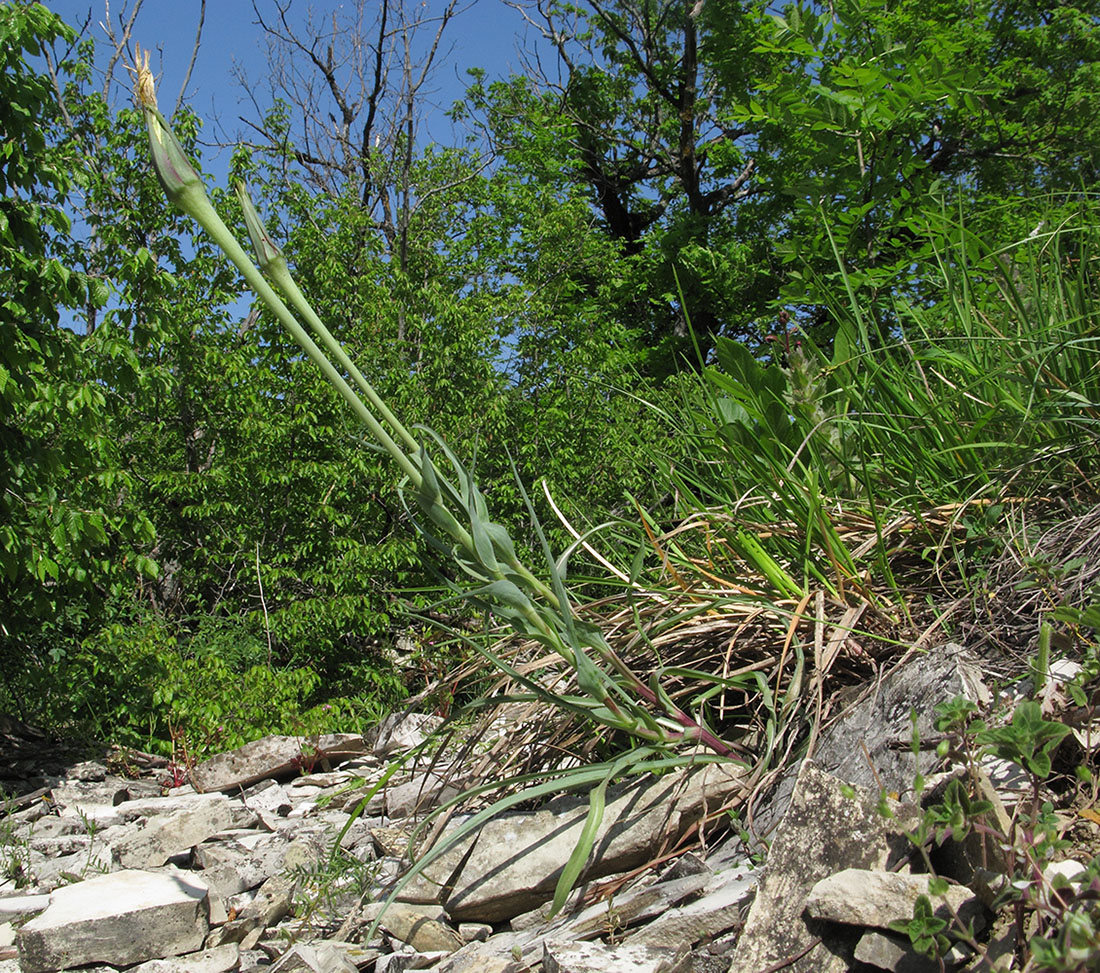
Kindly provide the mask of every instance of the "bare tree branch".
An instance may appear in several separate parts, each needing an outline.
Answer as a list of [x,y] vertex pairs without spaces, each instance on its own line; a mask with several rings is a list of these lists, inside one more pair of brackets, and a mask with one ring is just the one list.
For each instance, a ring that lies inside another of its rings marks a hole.
[[91,19],[90,9],[81,26],[76,31],[76,37],[61,54],[57,54],[50,48],[44,48],[43,53],[58,107],[61,113],[64,125],[71,130],[73,126],[72,118],[66,103],[58,71],[59,66],[71,56],[79,41],[87,33]]
[[[365,210],[378,212],[374,224],[382,229],[395,256],[400,253],[402,235],[419,197],[411,179],[428,86],[443,49],[444,37],[455,17],[470,5],[470,0],[446,0],[441,10],[430,11],[407,0],[356,0],[347,14],[334,14],[328,22],[296,18],[292,0],[251,0],[256,19],[268,40],[269,77],[273,93],[294,107],[288,146],[293,158],[303,166],[309,185],[331,196],[353,185]],[[248,123],[276,146],[276,141],[263,122]],[[259,103],[250,84],[243,82],[255,106]]]
[[104,101],[109,101],[110,88],[114,80],[114,72],[119,62],[127,53],[134,24],[145,0],[135,0],[133,9],[127,17],[125,1],[117,17],[122,36],[116,36],[110,10],[110,0],[105,0],[105,19],[99,23],[113,48],[105,72],[102,93]]
[[198,23],[191,58],[173,110],[173,115],[179,112],[182,106],[193,69],[196,62],[201,40],[206,10],[206,0],[200,0],[200,9]]

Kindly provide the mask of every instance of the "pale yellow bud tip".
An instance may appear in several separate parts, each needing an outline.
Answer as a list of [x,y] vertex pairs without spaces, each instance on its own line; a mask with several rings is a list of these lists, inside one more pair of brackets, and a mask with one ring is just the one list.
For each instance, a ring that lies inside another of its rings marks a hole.
[[127,65],[127,69],[135,76],[134,89],[135,100],[137,105],[142,108],[148,107],[156,109],[157,105],[155,93],[155,84],[153,74],[149,66],[149,50],[143,51],[137,43],[134,67]]

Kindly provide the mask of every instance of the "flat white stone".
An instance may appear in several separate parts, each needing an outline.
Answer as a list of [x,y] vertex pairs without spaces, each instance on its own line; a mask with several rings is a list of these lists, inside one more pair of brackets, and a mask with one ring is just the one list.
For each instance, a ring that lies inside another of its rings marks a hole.
[[967,887],[950,885],[944,895],[930,895],[928,875],[911,875],[875,870],[848,868],[815,883],[805,901],[806,912],[815,919],[886,929],[895,921],[907,921],[913,917],[914,906],[919,896],[928,896],[934,908],[945,917],[956,911],[964,921],[978,917],[980,905],[976,897]]
[[327,770],[326,763],[362,754],[365,750],[362,737],[352,734],[328,734],[317,737],[303,738],[284,736],[270,736],[247,744],[235,750],[215,756],[193,768],[191,772],[191,780],[198,789],[208,792],[223,790],[233,791],[240,787],[246,787],[265,779],[316,768]]
[[115,805],[95,803],[79,803],[66,806],[61,809],[60,816],[63,819],[73,818],[83,828],[85,820],[100,830],[124,823],[124,818]]
[[150,818],[142,829],[131,834],[112,846],[113,857],[124,867],[137,868],[154,868],[164,864],[172,856],[185,852],[213,835],[232,828],[239,823],[239,804],[235,809],[225,797],[218,795],[219,801],[188,807],[170,814],[163,814]]
[[398,713],[386,716],[377,728],[373,751],[376,757],[387,757],[395,752],[408,750],[423,743],[431,733],[441,725],[443,720],[436,716],[415,713],[403,714]]
[[185,808],[226,801],[226,796],[219,793],[210,793],[198,794],[189,788],[185,789],[181,788],[167,796],[139,798],[119,804],[114,809],[128,821],[168,813],[176,812]]
[[240,952],[238,944],[230,943],[215,948],[176,957],[151,960],[129,969],[126,973],[228,973],[239,968]]
[[683,968],[690,969],[690,964],[682,967],[675,950],[641,945],[629,945],[609,946],[593,942],[568,945],[545,943],[543,961],[544,973],[655,973]]
[[50,894],[37,894],[35,895],[19,895],[0,898],[0,916],[20,916],[43,911],[50,903]]
[[758,884],[759,874],[748,867],[740,871],[728,875],[726,884],[685,905],[668,909],[627,937],[627,944],[676,947],[686,944],[694,944],[705,938],[713,938],[739,924],[745,903]]
[[272,973],[357,973],[358,967],[340,950],[323,942],[318,944],[297,944],[271,968]]
[[148,960],[199,950],[207,930],[207,887],[197,876],[172,869],[159,872],[128,870],[97,877],[55,890],[47,910],[24,925],[17,933],[23,973],[41,973],[99,962],[128,966]]

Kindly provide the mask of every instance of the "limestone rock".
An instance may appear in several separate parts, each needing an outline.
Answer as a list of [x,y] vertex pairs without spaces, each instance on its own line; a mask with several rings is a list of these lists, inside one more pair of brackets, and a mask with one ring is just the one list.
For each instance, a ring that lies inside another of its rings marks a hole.
[[328,852],[323,841],[312,835],[301,835],[290,842],[283,855],[283,870],[287,872],[304,869],[308,870],[323,861]]
[[632,889],[594,904],[568,920],[562,925],[555,925],[554,938],[561,941],[581,940],[618,931],[620,936],[627,927],[666,913],[680,902],[701,892],[706,886],[710,876],[703,873]]
[[220,947],[171,958],[151,960],[129,969],[126,973],[227,973],[239,969],[239,947],[235,944],[228,944]]
[[380,924],[390,935],[420,952],[436,952],[453,953],[464,945],[464,941],[458,933],[434,914],[409,904],[395,902],[381,912]]
[[493,926],[483,923],[460,923],[458,927],[458,934],[464,943],[479,942],[485,942],[493,933]]
[[152,959],[192,952],[201,948],[207,927],[206,908],[207,888],[196,876],[178,871],[153,872],[126,870],[91,879],[55,890],[47,910],[22,926],[17,939],[23,973],[41,973],[98,962],[108,962],[126,966]]
[[89,807],[113,807],[131,799],[131,793],[126,781],[119,778],[88,780],[77,777],[56,785],[50,792],[51,799],[63,808],[74,812],[83,810]]
[[165,864],[171,857],[189,850],[213,835],[240,825],[244,818],[239,809],[232,807],[228,799],[222,798],[172,813],[159,815],[149,819],[141,830],[132,833],[125,839],[113,845],[112,852],[115,861],[125,868],[154,868]]
[[266,836],[250,849],[240,841],[232,839],[206,842],[194,848],[193,863],[202,869],[202,876],[212,891],[226,897],[257,887],[269,877],[283,871],[289,843],[284,835]]
[[271,973],[358,973],[358,967],[339,949],[326,943],[317,944],[297,944],[271,967]]
[[253,784],[265,779],[300,773],[365,751],[362,736],[351,734],[328,734],[310,738],[282,736],[269,736],[245,745],[235,750],[215,756],[195,767],[191,774],[191,780],[197,790],[205,792],[233,790]]
[[399,751],[407,751],[423,743],[443,722],[441,718],[425,714],[413,713],[395,713],[385,717],[372,733],[372,750],[375,756],[385,758]]
[[[748,916],[731,967],[731,973],[755,973],[782,960],[798,957],[785,968],[792,973],[842,973],[851,964],[859,932],[808,920],[803,915],[806,896],[818,881],[848,866],[885,870],[891,857],[891,844],[903,846],[904,840],[896,837],[877,809],[877,795],[851,787],[820,771],[812,761],[804,760],[790,804],[772,842],[764,876]],[[820,934],[822,942],[813,945]]]
[[[480,832],[466,836],[441,855],[403,887],[398,900],[412,904],[442,904],[453,889],[473,847],[479,839]],[[454,824],[457,828],[462,821],[456,820]],[[526,911],[523,906],[516,911]],[[459,917],[460,922],[469,917]],[[470,917],[479,922],[480,917]]]
[[433,772],[416,773],[410,780],[387,789],[385,793],[385,808],[388,816],[395,819],[400,819],[423,813],[456,797],[461,791],[461,787],[447,773]]
[[[445,888],[453,882],[453,890],[445,898],[447,913],[456,921],[498,922],[531,909],[551,898],[558,878],[579,837],[587,812],[587,802],[571,799],[552,803],[542,811],[502,815],[487,822],[475,839],[467,859],[458,859],[458,874],[453,877],[429,869],[426,875]],[[706,813],[705,808],[717,806],[744,786],[743,770],[732,764],[710,764],[614,791],[609,797],[590,860],[581,878],[588,880],[643,865],[663,841],[683,835]]]
[[406,857],[409,851],[410,841],[412,833],[411,827],[382,826],[370,828],[370,835],[375,847],[379,854],[400,859]]
[[258,816],[265,826],[272,830],[276,830],[288,816],[293,808],[293,802],[285,788],[274,781],[263,781],[242,796],[245,805]]
[[380,956],[375,966],[375,973],[403,973],[407,970],[436,969],[438,964],[447,954],[439,952],[423,952],[413,950],[405,952],[395,952]]
[[49,906],[51,896],[47,894],[19,894],[0,898],[0,918],[11,916],[23,916],[41,912]]
[[210,948],[228,943],[239,943],[243,949],[251,948],[258,940],[264,929],[288,915],[291,909],[293,883],[279,876],[273,876],[265,881],[254,898],[241,909],[237,917],[214,930],[205,944]]
[[[927,750],[916,760],[908,746],[912,736],[911,712],[916,712],[918,732],[926,739],[934,737],[934,707],[937,702],[961,695],[977,702],[987,701],[990,695],[981,678],[981,669],[974,658],[957,644],[944,644],[889,673],[873,695],[859,703],[820,736],[811,756],[818,768],[851,785],[864,787],[878,794],[882,790],[902,794],[911,790],[916,773],[930,774],[937,760],[934,750]],[[797,765],[784,774],[771,797],[754,816],[753,829],[758,836],[767,835],[779,821],[786,808],[798,776]]]
[[812,918],[854,925],[887,929],[894,921],[907,921],[913,917],[914,906],[919,896],[928,895],[937,916],[950,921],[953,913],[957,913],[964,924],[979,918],[982,906],[976,896],[967,888],[955,885],[949,887],[944,895],[930,895],[928,875],[910,875],[881,871],[850,868],[838,872],[816,883],[805,898],[805,909]]
[[720,876],[708,884],[705,894],[693,902],[664,911],[652,921],[626,936],[625,943],[676,948],[700,943],[741,927],[745,905],[758,883],[759,875],[753,869],[732,870],[727,876]]
[[[381,788],[364,807],[360,799],[384,772],[383,762],[353,737],[339,737],[358,755],[348,760],[338,748],[317,754],[294,738],[262,741],[202,765],[196,783],[226,788],[198,794],[190,785],[160,791],[163,772],[126,782],[93,765],[44,772],[4,809],[20,867],[19,880],[0,880],[0,973],[21,973],[2,937],[6,918],[15,926],[52,901],[41,893],[93,871],[116,850],[121,862],[170,860],[198,871],[158,873],[209,888],[203,903],[186,902],[196,935],[187,943],[160,941],[169,921],[132,916],[117,941],[146,948],[140,959],[119,952],[110,936],[124,918],[111,911],[148,909],[150,895],[131,907],[119,896],[96,895],[94,905],[112,913],[99,922],[111,942],[80,973],[111,973],[130,962],[128,973],[260,973],[276,964],[282,973],[377,969],[378,973],[430,968],[433,973],[522,973],[558,970],[672,969],[704,973],[751,973],[783,963],[785,970],[832,973],[861,962],[913,973],[926,970],[901,938],[853,924],[891,918],[812,907],[828,919],[815,918],[804,908],[814,886],[845,868],[887,872],[896,853],[912,849],[899,833],[913,822],[888,823],[877,816],[878,786],[856,793],[808,761],[774,805],[754,808],[755,823],[790,806],[773,844],[757,899],[746,921],[746,903],[758,879],[735,835],[715,845],[702,820],[748,791],[744,770],[717,764],[613,789],[592,858],[562,913],[550,921],[547,906],[561,868],[572,851],[587,808],[585,800],[566,795],[534,812],[503,814],[457,844],[404,889],[375,940],[351,946],[397,882],[415,818],[399,833],[384,810],[414,809],[395,787]],[[843,716],[819,741],[817,755],[858,783],[867,750],[886,789],[902,790],[911,784],[909,708],[922,712],[967,682],[966,664],[945,649],[917,659],[878,689],[878,699]],[[992,897],[1003,878],[980,871],[995,860],[987,848],[946,842],[932,850],[934,868]],[[394,718],[371,745],[388,754],[418,743],[435,722]],[[452,770],[456,781],[466,780],[474,764],[451,767],[463,751],[444,745],[428,775],[408,780],[412,792],[437,790]],[[660,878],[644,865],[678,839],[698,833],[704,840],[698,854],[681,856]],[[54,908],[43,933],[41,915],[20,934],[28,971],[44,973],[33,957],[44,935],[57,936]],[[331,854],[345,857],[347,871],[326,870],[322,887],[312,881]],[[290,916],[291,875],[303,883],[301,916]],[[507,741],[514,717],[501,715],[490,732]],[[996,798],[996,785],[983,777],[983,798]],[[453,830],[469,818],[457,813],[445,826]],[[78,931],[90,907],[66,924]],[[911,899],[898,906],[900,919],[912,914]],[[334,939],[314,940],[320,929],[336,930]],[[1002,937],[1009,953],[1015,942],[1008,928]],[[77,810],[99,827],[92,834]],[[201,932],[212,925],[202,953]]]
[[859,962],[897,973],[940,973],[940,964],[931,958],[915,952],[911,947],[908,938],[904,936],[873,931],[862,936],[855,950],[855,957]]
[[467,957],[460,957],[456,955],[445,961],[437,967],[437,973],[529,973],[529,968],[526,964],[502,955],[471,955]]
[[583,943],[572,945],[562,945],[546,943],[543,959],[544,973],[690,973],[690,954],[686,951],[678,952],[669,948],[625,944],[616,946],[593,943]]

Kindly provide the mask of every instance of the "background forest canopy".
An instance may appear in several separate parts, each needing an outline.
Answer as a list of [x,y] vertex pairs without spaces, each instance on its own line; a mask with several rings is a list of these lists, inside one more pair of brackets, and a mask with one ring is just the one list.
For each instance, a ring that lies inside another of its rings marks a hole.
[[[429,424],[474,465],[495,516],[521,541],[534,542],[516,472],[551,525],[550,495],[579,528],[647,508],[674,519],[682,496],[669,476],[698,444],[679,432],[704,374],[779,375],[802,342],[829,358],[849,305],[881,340],[900,335],[900,306],[918,308],[941,334],[963,325],[942,308],[942,264],[981,239],[975,262],[1049,227],[1094,224],[1100,155],[1100,4],[1094,0],[853,0],[780,6],[719,0],[508,0],[525,23],[523,69],[502,78],[475,70],[450,114],[450,143],[428,138],[426,123],[451,51],[502,0],[356,1],[311,21],[289,0],[254,0],[252,30],[267,43],[268,70],[261,81],[240,80],[245,112],[239,138],[213,136],[181,96],[161,103],[195,160],[232,140],[229,181],[210,192],[231,225],[242,223],[231,182],[245,180],[314,306],[399,416]],[[187,728],[192,746],[227,747],[266,732],[345,728],[370,720],[450,665],[449,649],[423,631],[399,667],[390,649],[405,605],[430,606],[435,582],[394,488],[397,479],[272,319],[242,303],[238,276],[193,225],[164,202],[122,68],[140,34],[140,1],[107,24],[67,25],[43,4],[0,3],[0,455],[0,711],[149,749],[169,750]],[[192,50],[165,46],[163,56],[186,64]]]

